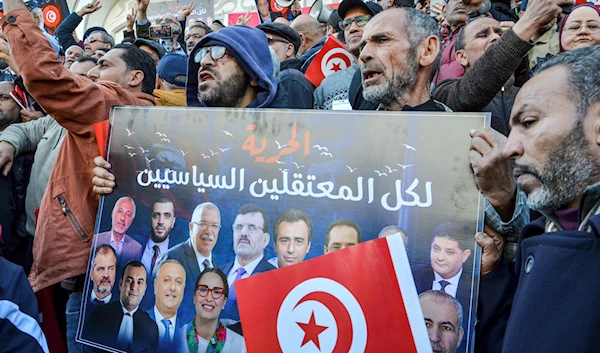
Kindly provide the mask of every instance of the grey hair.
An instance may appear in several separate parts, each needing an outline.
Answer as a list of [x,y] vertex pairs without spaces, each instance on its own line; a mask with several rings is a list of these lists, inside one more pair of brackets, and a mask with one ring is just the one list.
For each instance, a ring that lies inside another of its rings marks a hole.
[[[421,11],[410,8],[403,8],[407,13],[407,20],[404,24],[405,31],[407,32],[409,42],[414,51],[427,37],[436,36],[441,44],[441,36],[437,22],[430,16]],[[430,81],[432,81],[434,74],[438,69],[440,64],[442,54],[441,49],[432,67],[432,71]]]
[[273,76],[279,81],[280,66],[280,62],[276,53],[270,46],[269,49],[271,57],[271,61],[273,66]]
[[[156,267],[153,272],[153,276],[154,276],[158,277],[158,275],[161,269],[165,264],[170,263],[179,265],[182,269],[184,269],[184,279],[187,275],[183,266],[178,260],[169,258],[159,263]],[[185,285],[185,280],[184,282],[184,287]]]
[[589,107],[600,100],[600,47],[588,47],[562,53],[543,63],[534,74],[534,76],[539,74],[544,71],[557,66],[565,66],[569,71],[567,81],[570,87],[564,91],[576,105],[578,117],[581,121],[585,116]]
[[192,223],[195,220],[200,220],[200,218],[204,210],[204,209],[211,210],[215,210],[220,213],[218,207],[214,204],[210,202],[205,202],[203,203],[198,205],[194,210],[191,219]]
[[94,33],[99,33],[102,38],[102,41],[106,43],[110,44],[111,48],[114,46],[115,46],[115,41],[113,37],[109,34],[107,32],[98,30],[98,31],[91,32],[90,35]]
[[428,296],[433,298],[434,300],[447,302],[452,305],[453,309],[456,310],[458,319],[458,329],[462,328],[463,320],[463,309],[461,303],[457,299],[446,293],[441,291],[435,290],[429,290],[419,294],[419,300]]
[[132,205],[133,209],[133,213],[132,218],[135,218],[136,212],[136,206],[135,202],[131,197],[125,196],[120,198],[115,202],[111,215],[115,215],[114,214],[117,210],[121,202],[125,201],[129,201]]

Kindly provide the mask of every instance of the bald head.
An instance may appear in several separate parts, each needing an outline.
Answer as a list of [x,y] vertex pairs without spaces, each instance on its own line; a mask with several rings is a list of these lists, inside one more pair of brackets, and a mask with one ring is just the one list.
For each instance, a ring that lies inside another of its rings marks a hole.
[[302,14],[297,17],[291,22],[290,27],[300,34],[301,40],[301,45],[298,51],[298,55],[302,55],[305,51],[313,45],[320,40],[326,36],[321,25],[315,18],[310,15]]

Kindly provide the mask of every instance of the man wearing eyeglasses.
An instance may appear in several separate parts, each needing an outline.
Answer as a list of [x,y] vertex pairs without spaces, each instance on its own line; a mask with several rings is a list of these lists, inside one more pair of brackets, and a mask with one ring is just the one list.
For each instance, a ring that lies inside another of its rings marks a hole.
[[187,81],[186,94],[188,106],[228,107],[245,108],[286,108],[286,92],[277,89],[277,81],[273,73],[274,68],[272,63],[267,39],[264,33],[258,29],[246,26],[231,26],[209,34],[205,36],[197,43],[189,57],[187,73]]
[[275,269],[267,260],[264,256],[264,250],[269,243],[270,238],[268,217],[262,209],[255,205],[249,204],[243,206],[239,209],[233,225],[233,245],[236,256],[234,261],[223,266],[223,272],[227,275],[227,279],[230,289],[230,294],[224,311],[222,312],[221,317],[225,319],[230,319],[234,321],[239,321],[239,316],[235,288],[235,282],[240,279],[247,278],[252,275]]
[[210,27],[204,23],[199,21],[190,27],[187,31],[187,33],[184,38],[186,43],[187,53],[190,54],[197,42],[206,35],[213,32]]
[[189,224],[189,240],[175,246],[161,255],[155,266],[153,277],[156,277],[156,269],[164,262],[169,259],[177,260],[183,267],[186,273],[185,289],[182,303],[179,308],[178,312],[184,322],[191,320],[194,314],[195,310],[193,302],[195,283],[196,279],[204,269],[216,267],[212,254],[212,251],[217,242],[219,231],[221,228],[221,217],[219,209],[212,203],[206,202],[199,205],[194,209],[191,220]]
[[[373,16],[382,11],[382,7],[374,2],[365,3],[360,0],[345,0],[340,3],[338,10],[338,14],[343,19],[339,23],[340,28],[343,30],[348,50],[353,56],[355,63],[360,51],[360,43],[363,33],[364,26],[370,21]],[[336,72],[326,77],[315,90],[314,97],[314,108],[330,110],[333,109],[339,109],[352,110],[348,100],[348,95],[353,76],[358,69],[358,65],[354,64],[350,67]]]
[[94,31],[85,39],[84,44],[85,55],[90,56],[94,54],[96,50],[103,48],[109,49],[113,47],[115,44],[113,37],[104,31]]

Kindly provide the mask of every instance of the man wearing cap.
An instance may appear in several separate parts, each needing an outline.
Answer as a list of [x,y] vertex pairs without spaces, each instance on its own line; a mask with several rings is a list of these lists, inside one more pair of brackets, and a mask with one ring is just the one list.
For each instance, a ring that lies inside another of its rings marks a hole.
[[149,54],[154,60],[158,65],[158,63],[166,53],[164,47],[158,43],[154,41],[141,38],[135,40],[134,44],[142,50]]
[[[340,27],[344,32],[346,43],[348,50],[353,56],[355,62],[360,52],[360,43],[362,36],[364,27],[374,15],[382,11],[382,7],[374,2],[365,3],[360,0],[343,0],[338,9],[338,13],[341,18]],[[348,100],[348,94],[353,76],[358,69],[358,65],[354,64],[350,67],[334,73],[328,76],[322,81],[320,86],[316,88],[314,96],[314,108],[328,110],[337,109],[352,110]]]
[[187,57],[176,53],[171,53],[164,56],[159,62],[157,68],[157,76],[158,74],[157,87],[153,93],[158,106],[179,106],[186,107],[186,101],[185,89],[186,81]]
[[280,63],[279,86],[285,86],[288,96],[288,108],[293,109],[312,109],[313,105],[313,97],[314,87],[302,73],[300,70],[301,62],[296,56],[301,40],[299,34],[289,26],[279,23],[264,23],[256,26],[266,34],[269,45],[276,53]]
[[196,45],[190,54],[188,62],[186,94],[188,106],[228,107],[249,108],[283,108],[287,107],[285,88],[277,86],[277,81],[273,73],[274,68],[272,62],[267,38],[261,30],[251,27],[238,25],[224,28],[203,37]]
[[[77,45],[83,48],[83,45],[77,42],[73,36],[73,33],[83,19],[83,16],[91,14],[95,12],[101,8],[99,1],[95,1],[83,6],[79,11],[70,13],[60,25],[57,29],[55,34],[61,47],[64,48],[68,48],[73,45]],[[99,31],[107,32],[103,27],[94,26],[87,29],[84,34],[83,38],[84,42],[92,32]]]

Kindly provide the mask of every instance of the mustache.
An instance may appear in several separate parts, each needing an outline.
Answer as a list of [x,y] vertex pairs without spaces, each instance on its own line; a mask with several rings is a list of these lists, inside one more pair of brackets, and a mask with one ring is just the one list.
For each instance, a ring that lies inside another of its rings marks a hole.
[[533,175],[539,179],[540,179],[540,171],[536,168],[531,166],[515,163],[514,168],[515,170],[519,170],[521,173],[525,174],[529,174]]
[[206,240],[214,241],[214,235],[210,234],[201,234],[199,239]]
[[246,241],[251,244],[251,239],[250,241],[249,237],[245,236],[241,236],[239,240],[238,238],[238,245],[241,241],[245,240],[243,241]]
[[208,73],[212,75],[215,79],[219,79],[220,78],[217,72],[209,66],[206,67],[201,69],[198,74],[199,75],[203,73]]

